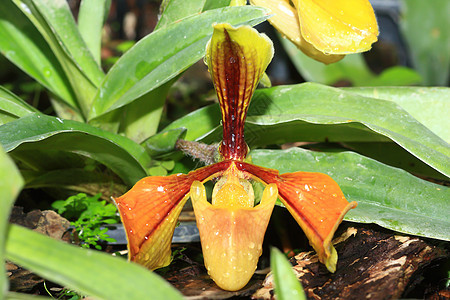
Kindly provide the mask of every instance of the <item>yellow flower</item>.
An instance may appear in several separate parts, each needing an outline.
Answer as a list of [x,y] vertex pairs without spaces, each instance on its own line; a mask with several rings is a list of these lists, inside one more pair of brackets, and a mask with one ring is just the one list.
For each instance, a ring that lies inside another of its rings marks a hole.
[[[249,26],[234,28],[228,24],[218,24],[208,45],[206,59],[217,93],[222,113],[223,140],[219,147],[221,161],[187,173],[168,176],[154,176],[143,178],[126,194],[115,199],[128,237],[129,259],[151,269],[163,267],[170,263],[171,252],[170,247],[176,221],[187,198],[191,198],[200,235],[205,265],[211,277],[221,288],[232,291],[240,289],[246,285],[255,271],[262,247],[263,239],[275,202],[279,198],[301,226],[320,259],[331,272],[335,271],[337,259],[336,251],[331,243],[332,236],[348,210],[356,206],[354,202],[348,203],[336,182],[326,174],[301,172],[281,174],[276,170],[259,167],[245,161],[248,149],[244,139],[244,124],[249,102],[256,86],[273,55],[272,41]],[[255,206],[254,192],[250,180],[261,182],[266,186],[260,203]],[[211,203],[208,202],[203,183],[213,179],[218,180],[213,189]]]
[[287,0],[250,0],[251,4],[271,9],[274,16],[269,19],[270,23],[284,36],[294,43],[299,49],[312,58],[327,64],[339,61],[346,54],[362,52],[369,50],[372,44],[377,41],[378,27],[374,12],[368,0],[292,0],[293,5]]

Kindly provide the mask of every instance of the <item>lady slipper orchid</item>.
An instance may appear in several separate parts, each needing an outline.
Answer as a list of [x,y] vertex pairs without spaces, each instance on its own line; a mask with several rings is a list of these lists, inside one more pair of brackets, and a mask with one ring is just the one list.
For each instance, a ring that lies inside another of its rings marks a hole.
[[346,54],[368,51],[372,44],[377,41],[378,28],[374,12],[369,0],[254,0],[250,0],[251,4],[269,8],[274,15],[268,20],[275,28],[292,42],[301,50],[310,57],[327,64],[339,61]]
[[[223,140],[219,146],[220,161],[185,174],[178,174],[167,176],[154,176],[143,178],[128,192],[116,200],[128,239],[129,259],[151,269],[163,267],[170,263],[171,254],[170,245],[177,219],[183,206],[190,196],[200,234],[205,265],[212,279],[223,289],[233,291],[245,286],[255,271],[262,248],[263,239],[276,199],[280,199],[303,229],[321,261],[332,273],[336,270],[337,254],[331,243],[332,236],[348,210],[356,206],[354,202],[348,203],[335,181],[325,174],[301,172],[281,174],[276,170],[260,167],[245,161],[248,149],[244,139],[244,126],[248,105],[257,84],[273,55],[273,47],[270,39],[248,26],[234,28],[228,24],[214,25],[214,33],[207,47],[206,61],[216,89],[222,114]],[[266,186],[259,204],[255,206],[254,192],[250,180],[256,180]],[[207,199],[203,182],[218,178],[213,190],[211,204]]]

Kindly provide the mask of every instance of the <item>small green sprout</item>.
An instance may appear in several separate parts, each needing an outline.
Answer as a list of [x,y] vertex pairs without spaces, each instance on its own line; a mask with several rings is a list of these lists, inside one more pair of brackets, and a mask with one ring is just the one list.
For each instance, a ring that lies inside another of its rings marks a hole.
[[107,234],[108,228],[101,228],[102,225],[107,224],[111,224],[119,222],[119,219],[116,208],[113,204],[108,203],[104,200],[100,200],[101,194],[90,197],[83,193],[82,192],[65,200],[60,200],[53,202],[52,207],[57,210],[57,212],[71,221],[71,225],[75,227],[76,238],[80,239],[82,248],[90,248],[91,246],[99,250],[103,249],[98,243],[99,240],[110,242],[116,242]]

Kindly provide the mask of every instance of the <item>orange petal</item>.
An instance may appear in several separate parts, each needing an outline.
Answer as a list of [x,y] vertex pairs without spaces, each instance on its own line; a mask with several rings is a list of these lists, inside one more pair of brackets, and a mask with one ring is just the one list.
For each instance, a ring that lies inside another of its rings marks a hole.
[[216,207],[207,202],[204,185],[197,181],[192,184],[191,191],[191,198],[200,234],[205,264],[209,274],[219,287],[226,290],[233,291],[243,288],[248,282],[256,269],[258,260],[262,250],[262,244],[264,236],[277,196],[276,184],[268,185],[265,190],[260,204],[252,208],[238,208],[234,206],[226,207]]
[[223,141],[220,147],[220,152],[224,159],[244,159],[248,150],[244,140],[244,123],[246,116],[249,102],[258,82],[263,74],[273,56],[273,46],[270,39],[249,26],[243,26],[235,28],[228,24],[216,24],[214,28],[213,36],[207,46],[207,51],[205,59],[212,77],[219,100],[222,112],[223,130]]
[[317,49],[322,52],[330,54],[344,54],[368,51],[372,44],[377,41],[378,31],[378,26],[372,6],[368,0],[293,0],[294,5],[296,6],[300,22],[300,27],[302,36]]
[[356,202],[349,203],[345,198],[337,183],[328,175],[322,173],[294,172],[280,175],[281,180],[277,185],[280,191],[280,198],[302,228],[307,236],[311,244],[318,254],[320,261],[325,264],[330,272],[334,272],[336,268],[337,258],[337,254],[331,242],[334,233],[341,222],[344,216],[348,211],[356,206]]
[[273,183],[277,184],[280,199],[294,217],[307,236],[311,244],[318,254],[320,261],[325,264],[330,272],[334,272],[336,267],[337,257],[336,251],[332,245],[331,240],[337,228],[346,213],[357,205],[356,202],[349,203],[345,198],[337,183],[332,178],[325,174],[320,173],[298,172],[279,175],[277,170],[264,168],[245,163],[236,163],[237,169],[251,174],[256,178],[262,180],[265,184]]
[[129,259],[142,265],[150,269],[154,269],[166,266],[170,263],[171,252],[170,247],[173,234],[179,214],[188,197],[191,185],[195,180],[204,181],[214,176],[220,175],[231,163],[225,161],[220,163],[215,164],[193,171],[188,174],[178,174],[165,177],[159,176],[153,176],[144,178],[137,182],[134,187],[121,197],[115,199],[127,236],[128,241]]
[[287,38],[299,48],[303,52],[310,57],[326,64],[334,63],[342,59],[345,55],[326,54],[318,50],[301,35],[300,26],[297,10],[290,5],[289,1],[283,0],[250,0],[251,4],[264,7],[270,9],[273,16],[268,20],[283,36]]

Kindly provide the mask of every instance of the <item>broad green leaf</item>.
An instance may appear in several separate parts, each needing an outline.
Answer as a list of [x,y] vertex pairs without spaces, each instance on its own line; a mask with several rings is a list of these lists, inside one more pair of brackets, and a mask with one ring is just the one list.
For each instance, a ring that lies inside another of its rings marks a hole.
[[83,113],[87,113],[101,79],[104,75],[94,60],[89,50],[84,43],[74,21],[67,2],[63,0],[47,1],[17,0],[13,0],[39,31],[45,39],[63,68],[70,82],[77,97],[78,104],[82,109]]
[[445,87],[380,87],[375,88],[367,87],[351,88],[345,90],[353,92],[363,96],[393,101],[399,105],[417,120],[423,124],[446,142],[450,144],[450,120],[449,116],[450,100],[450,89]]
[[[42,1],[24,0],[14,0],[22,10],[29,14],[26,7],[36,15],[30,17],[40,22],[39,24],[34,24],[39,28],[43,28],[48,35],[52,43],[54,38],[61,44],[61,48],[76,64],[95,86],[99,85],[104,76],[104,74],[93,58],[92,54],[87,47],[78,29],[67,1],[63,0]],[[53,34],[51,37],[46,28],[46,25],[49,26]],[[103,15],[97,15],[101,23],[104,17]],[[41,31],[43,35],[45,34]]]
[[[338,89],[311,83],[299,84],[301,85],[281,86],[268,89],[256,90],[249,108],[246,126],[246,141],[251,146],[259,146],[300,141],[307,141],[320,142],[324,141],[337,142],[380,142],[393,141],[406,150],[405,155],[411,154],[446,176],[450,176],[450,148],[448,144],[416,120],[398,105],[390,101],[365,97]],[[211,106],[192,113],[168,126],[165,130],[183,127],[187,129],[186,139],[191,140],[196,139],[209,143],[221,140],[220,117],[218,106]]]
[[0,125],[4,124],[26,115],[37,111],[36,109],[8,90],[0,86]]
[[292,269],[292,265],[290,263],[281,251],[276,248],[272,248],[270,253],[271,271],[274,277],[275,289],[275,294],[278,300],[305,300],[307,299],[300,282],[295,275]]
[[186,133],[186,129],[182,128],[178,128],[172,130],[164,131],[158,134],[151,137],[142,143],[146,150],[149,155],[153,157],[170,152],[175,150],[175,146],[178,139],[180,139],[184,137]]
[[[8,156],[0,145],[0,260],[3,262],[5,255],[5,239],[7,235],[7,225],[11,208],[23,185],[23,180],[14,163]],[[3,298],[8,289],[8,282],[6,276],[6,272],[3,263],[1,264],[0,271],[0,298]]]
[[422,76],[424,85],[432,85],[447,86],[449,81],[450,59],[450,20],[449,16],[450,8],[450,1],[446,0],[433,0],[432,6],[427,1],[417,0],[402,0],[402,15],[400,19],[400,28],[408,44],[414,66]]
[[201,58],[205,52],[205,47],[212,34],[212,23],[228,22],[234,25],[246,24],[254,25],[264,21],[267,17],[266,10],[256,7],[244,6],[246,7],[230,7],[206,12],[186,18],[154,32],[141,40],[120,58],[118,62],[111,68],[97,94],[90,115],[90,120],[125,105],[158,87],[175,77]]
[[206,0],[203,11],[205,11],[220,8],[225,7],[230,5],[231,0]]
[[50,102],[55,112],[56,116],[57,116],[63,119],[73,120],[81,122],[84,122],[84,117],[76,110],[75,110],[69,105],[65,102],[64,101],[60,101],[57,99],[50,98]]
[[156,133],[159,125],[164,104],[169,90],[178,77],[177,77],[146,94],[140,97],[136,100],[122,108],[123,114],[120,124],[120,133],[124,133],[124,135],[138,143],[140,143]]
[[84,249],[55,240],[25,228],[10,224],[6,248],[6,258],[47,279],[98,299],[112,300],[135,299],[172,299],[182,299],[181,294],[156,274],[147,270],[136,264],[128,262],[121,258],[113,257],[108,254],[88,249]]
[[422,83],[422,78],[419,73],[412,69],[405,67],[399,66],[395,66],[384,70],[378,75],[363,85],[370,86],[401,86],[418,85]]
[[255,150],[251,152],[253,163],[261,166],[278,169],[282,173],[300,171],[325,173],[332,177],[340,186],[348,201],[357,201],[359,205],[345,216],[346,220],[365,223],[375,223],[381,226],[397,231],[437,239],[450,240],[450,222],[448,215],[450,208],[450,188],[422,180],[400,169],[391,167],[352,152],[332,153],[326,153],[309,151],[298,148],[292,148],[288,150]]
[[22,155],[31,156],[33,152],[58,151],[64,151],[76,153],[93,159],[107,166],[120,177],[126,184],[131,185],[141,178],[147,175],[145,169],[150,163],[150,159],[143,147],[122,136],[98,129],[87,124],[69,120],[64,120],[57,118],[39,114],[32,114],[1,126],[0,128],[1,143],[6,151],[12,151]]
[[163,2],[164,8],[155,30],[162,28],[170,24],[183,18],[191,15],[200,13],[202,10],[206,1],[207,0],[193,0],[189,1],[179,0],[168,0]]
[[160,135],[169,130],[173,130],[181,128],[187,130],[185,137],[186,140],[198,140],[205,139],[209,142],[217,142],[221,137],[221,128],[218,127],[221,121],[221,114],[220,109],[218,104],[214,104],[212,105],[206,106],[188,114],[180,119],[174,121],[168,126],[164,129],[157,135]]
[[89,49],[96,63],[100,66],[101,62],[101,41],[103,24],[107,17],[109,12],[109,8],[112,0],[84,0],[80,2],[80,7],[78,17],[78,28],[81,35],[86,45]]
[[413,70],[405,67],[392,67],[383,71],[380,75],[374,75],[365,62],[362,54],[349,54],[344,59],[332,64],[326,65],[309,57],[301,51],[292,43],[286,39],[280,38],[285,49],[298,71],[307,81],[320,83],[330,85],[338,83],[340,81],[348,81],[354,86],[397,86],[419,84],[422,80],[419,74]]
[[77,107],[74,93],[67,78],[56,57],[40,33],[11,0],[4,0],[0,2],[0,53],[13,63],[40,83],[61,99],[65,101],[73,107]]
[[[344,142],[345,147],[353,151],[376,160],[387,165],[399,168],[422,178],[430,178],[447,181],[448,177],[440,173],[419,159],[412,155],[408,155],[402,147],[395,143],[391,142]],[[313,147],[317,146],[316,143]]]

